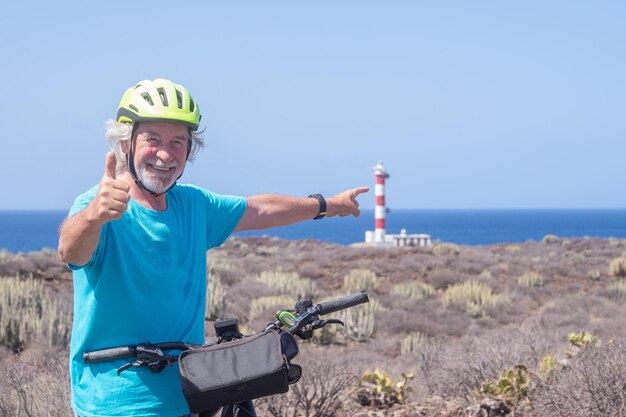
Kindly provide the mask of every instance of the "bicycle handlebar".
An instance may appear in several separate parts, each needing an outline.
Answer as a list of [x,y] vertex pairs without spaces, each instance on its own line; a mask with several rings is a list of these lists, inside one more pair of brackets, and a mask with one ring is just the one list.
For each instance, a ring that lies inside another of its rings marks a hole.
[[123,347],[119,347],[88,352],[83,353],[83,358],[85,363],[94,363],[106,361],[116,359],[124,359],[134,357],[136,354],[136,348],[132,346],[127,346]]
[[334,300],[318,304],[316,308],[320,315],[329,314],[335,312],[364,303],[369,302],[369,298],[366,291],[360,291],[360,292],[347,295]]
[[[145,343],[133,345],[109,348],[87,352],[83,353],[83,359],[85,363],[94,363],[108,361],[116,359],[141,358],[146,358],[159,361],[176,361],[177,357],[162,352],[176,350],[183,351],[203,346],[184,342],[166,342],[157,344]],[[317,314],[322,315],[329,314],[361,304],[369,302],[369,298],[366,291],[361,291],[322,303],[310,308],[304,313],[297,317],[292,327],[287,330],[292,333],[296,333],[306,326],[309,325]],[[279,322],[270,324],[273,326],[280,326]]]
[[151,353],[156,353],[162,351],[178,350],[183,351],[200,345],[193,344],[182,342],[166,342],[155,344],[146,343],[142,344],[110,348],[83,353],[83,359],[85,363],[94,363],[118,359],[126,359],[136,357],[140,354],[147,351]]

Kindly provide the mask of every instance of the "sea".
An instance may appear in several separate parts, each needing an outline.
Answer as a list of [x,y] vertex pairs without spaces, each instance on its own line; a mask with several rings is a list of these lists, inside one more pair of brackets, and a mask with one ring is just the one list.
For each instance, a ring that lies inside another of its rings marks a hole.
[[[465,245],[481,245],[533,241],[539,241],[549,234],[561,237],[581,238],[585,237],[626,238],[626,209],[520,209],[440,210],[391,210],[387,215],[386,223],[387,233],[399,233],[404,228],[408,234],[426,233],[431,235],[434,242],[449,242]],[[0,248],[13,253],[37,251],[47,248],[56,250],[58,239],[58,228],[68,212],[63,210],[33,211],[22,210],[18,211],[0,211]],[[261,231],[238,232],[235,236],[270,236],[293,240],[312,239],[345,245],[364,241],[365,232],[374,229],[374,210],[363,210],[359,218],[332,218],[303,222],[298,224]]]

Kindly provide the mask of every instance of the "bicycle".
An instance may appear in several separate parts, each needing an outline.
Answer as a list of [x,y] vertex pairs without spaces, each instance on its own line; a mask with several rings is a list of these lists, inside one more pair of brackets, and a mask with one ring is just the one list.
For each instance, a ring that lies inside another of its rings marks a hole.
[[[329,324],[344,324],[339,319],[322,320],[319,316],[333,313],[370,301],[366,291],[361,291],[313,306],[312,299],[298,301],[292,309],[281,309],[276,312],[276,321],[269,323],[263,331],[253,335],[245,336],[239,332],[237,319],[220,320],[215,323],[216,340],[212,343],[202,345],[183,342],[145,343],[110,348],[83,353],[83,360],[87,363],[94,363],[118,359],[137,359],[127,363],[118,369],[118,375],[131,367],[147,367],[153,372],[157,373],[179,361],[181,357],[222,344],[266,334],[275,330],[280,336],[281,352],[285,357],[287,365],[287,381],[289,385],[297,382],[301,374],[300,366],[289,362],[298,354],[298,348],[293,335],[305,341],[311,338],[315,330],[320,329]],[[236,401],[222,405],[221,417],[257,416],[252,400],[270,394],[265,394],[241,401]],[[219,412],[219,408],[199,410],[199,417],[213,417]],[[181,352],[175,355],[168,353],[174,351]],[[287,333],[290,337],[281,337]]]

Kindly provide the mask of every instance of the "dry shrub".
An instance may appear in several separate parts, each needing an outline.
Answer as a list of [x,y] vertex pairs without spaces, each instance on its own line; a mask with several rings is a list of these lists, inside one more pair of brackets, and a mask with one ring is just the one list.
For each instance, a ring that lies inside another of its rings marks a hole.
[[344,362],[334,363],[326,358],[312,359],[308,356],[303,366],[303,375],[300,381],[295,384],[291,385],[288,393],[265,398],[255,401],[256,408],[259,415],[270,415],[276,417],[302,416],[307,417],[329,417],[336,416],[340,410],[345,409],[359,377],[360,371],[348,366]]
[[621,281],[614,283],[608,287],[608,288],[605,292],[605,296],[618,302],[622,303],[626,302],[626,282]]
[[444,268],[442,269],[438,269],[433,271],[427,278],[428,283],[436,289],[444,289],[451,285],[455,284],[463,280],[463,276],[457,272],[449,269]]
[[65,264],[61,263],[55,250],[49,249],[42,249],[44,250],[34,252],[13,254],[5,250],[0,253],[0,276],[15,276],[52,279],[58,278],[67,279],[69,270]]
[[571,360],[570,365],[552,373],[550,378],[539,386],[532,394],[532,400],[537,415],[546,416],[573,417],[622,416],[626,415],[626,368],[623,363],[626,356],[626,345],[621,342],[598,348],[588,348],[583,350]]
[[49,354],[46,361],[38,363],[25,357],[17,356],[11,356],[4,359],[0,362],[0,379],[2,383],[2,389],[0,389],[0,416],[16,416],[37,417],[41,416],[58,417],[70,417],[74,415],[70,408],[69,379],[66,354],[60,359],[51,358]]
[[425,374],[437,395],[456,396],[471,398],[484,382],[495,378],[505,370],[518,365],[523,365],[530,369],[534,369],[539,360],[554,347],[552,341],[545,332],[535,327],[517,330],[492,330],[474,338],[465,337],[453,343],[448,343],[432,361]]

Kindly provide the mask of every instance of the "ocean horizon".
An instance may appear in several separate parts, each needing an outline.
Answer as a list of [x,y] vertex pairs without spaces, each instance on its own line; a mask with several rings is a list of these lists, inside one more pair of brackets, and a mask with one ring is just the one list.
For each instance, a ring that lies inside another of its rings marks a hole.
[[[386,218],[387,233],[399,233],[403,228],[409,233],[426,233],[431,235],[434,242],[449,242],[465,245],[485,245],[499,243],[519,243],[529,241],[539,241],[548,234],[571,238],[595,237],[602,238],[626,238],[626,209],[399,209],[390,211]],[[37,251],[47,248],[56,250],[58,242],[58,228],[67,214],[67,210],[0,210],[0,248],[13,253]],[[330,218],[260,231],[249,231],[237,233],[232,236],[269,236],[292,240],[313,239],[346,245],[364,241],[365,232],[374,229],[374,209],[364,209],[359,218]]]

